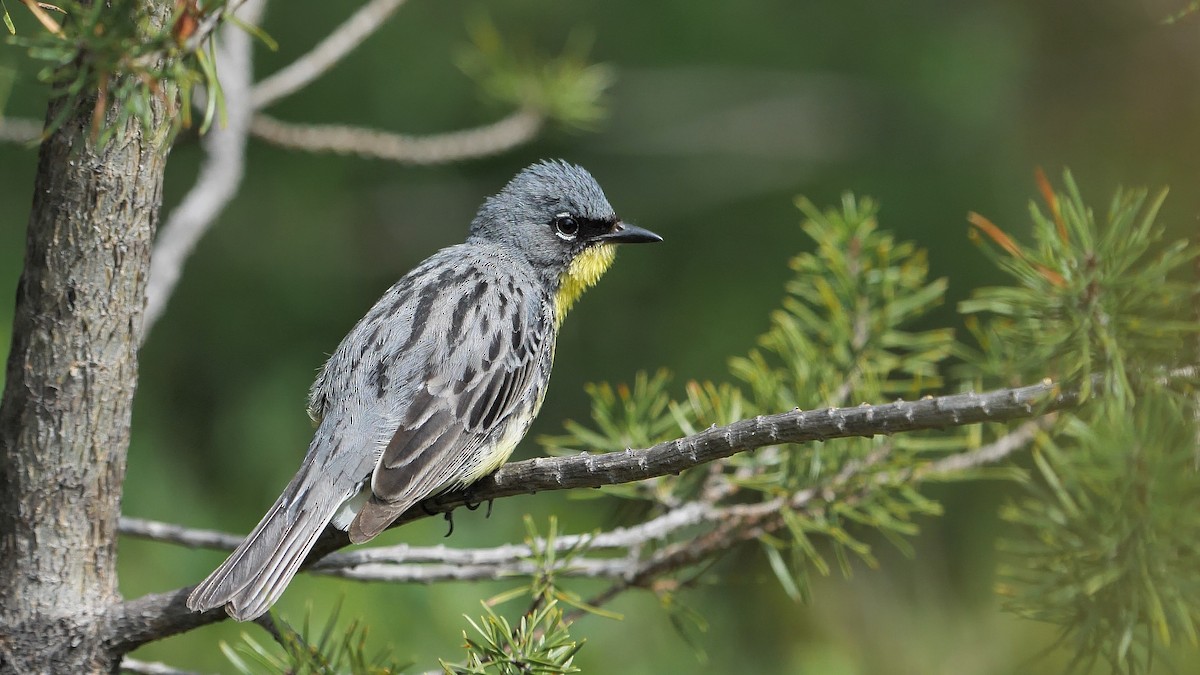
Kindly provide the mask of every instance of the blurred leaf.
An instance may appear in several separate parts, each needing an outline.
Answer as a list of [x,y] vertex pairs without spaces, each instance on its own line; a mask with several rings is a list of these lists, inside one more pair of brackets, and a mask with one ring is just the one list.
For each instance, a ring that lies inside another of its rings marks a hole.
[[704,646],[705,639],[709,626],[703,615],[680,601],[677,593],[667,592],[661,592],[659,596],[660,602],[667,615],[670,622],[677,635],[688,645],[697,661],[702,665],[708,663],[707,651]]
[[1200,0],[1189,0],[1189,2],[1181,9],[1174,13],[1169,15],[1163,19],[1163,23],[1170,24],[1176,23],[1200,11]]
[[549,674],[581,672],[572,663],[583,642],[571,639],[561,611],[552,598],[545,605],[522,616],[517,625],[513,626],[484,602],[484,614],[480,622],[466,616],[468,622],[481,639],[473,639],[464,632],[465,645],[468,652],[466,661],[459,663],[440,662],[444,672],[456,675],[483,675],[487,674],[522,675],[529,673]]
[[493,22],[486,15],[478,14],[467,23],[472,46],[459,52],[457,62],[461,70],[478,83],[485,96],[508,106],[537,111],[569,128],[593,129],[606,115],[602,98],[614,80],[613,70],[606,65],[588,63],[592,39],[579,30],[571,32],[561,55],[553,57],[527,52],[519,52],[508,45]]
[[1200,617],[1200,586],[1195,581],[1200,565],[1200,477],[1195,464],[1196,429],[1190,401],[1168,392],[1156,391],[1141,395],[1135,408],[1102,407],[1103,414],[1085,411],[1086,419],[1072,415],[1058,436],[1041,436],[1034,458],[1044,482],[1027,484],[1030,496],[1004,509],[1002,517],[1018,526],[1019,537],[1005,540],[1006,561],[1001,570],[1007,609],[1020,615],[1060,625],[1080,664],[1087,662],[1084,654],[1098,654],[1120,672],[1143,673],[1154,654],[1181,637],[1197,647],[1195,626]]
[[283,647],[275,643],[264,644],[243,632],[241,643],[234,647],[222,642],[219,647],[236,670],[244,675],[287,673],[294,675],[329,675],[333,674],[362,675],[390,675],[402,671],[412,664],[400,664],[392,660],[388,648],[369,656],[366,643],[369,629],[358,621],[353,621],[343,630],[337,624],[340,606],[340,601],[330,615],[316,641],[310,630],[311,606],[306,612],[301,630],[295,634],[277,619],[273,618],[277,625],[283,626]]
[[773,546],[764,545],[763,549],[766,554],[772,570],[786,593],[794,602],[801,602],[804,597],[791,570],[783,558],[779,550]]

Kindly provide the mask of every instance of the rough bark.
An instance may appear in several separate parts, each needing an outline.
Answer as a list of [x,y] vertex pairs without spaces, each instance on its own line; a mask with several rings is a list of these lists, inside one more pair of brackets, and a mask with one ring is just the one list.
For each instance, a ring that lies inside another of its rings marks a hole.
[[[92,102],[82,99],[68,115],[66,122],[41,146],[22,277],[18,283],[12,343],[0,413],[0,673],[74,673],[115,671],[120,657],[104,640],[102,619],[118,598],[116,569],[117,526],[124,475],[150,253],[161,200],[162,179],[169,144],[163,105],[155,103],[154,122],[147,132],[130,120],[103,149],[91,141]],[[64,101],[52,102],[47,118],[52,120]]]

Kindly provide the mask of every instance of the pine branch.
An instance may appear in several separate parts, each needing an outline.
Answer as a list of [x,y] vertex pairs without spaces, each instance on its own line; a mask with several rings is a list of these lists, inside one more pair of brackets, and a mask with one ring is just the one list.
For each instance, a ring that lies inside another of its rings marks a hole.
[[[754,418],[707,430],[643,450],[534,459],[508,464],[470,487],[428,499],[399,517],[395,526],[479,502],[542,491],[617,485],[675,473],[741,452],[776,445],[950,427],[985,422],[999,422],[1032,417],[1076,406],[1078,393],[1046,380],[1040,384],[979,394],[967,393],[880,405],[790,412]],[[191,587],[147,596],[120,604],[110,615],[107,627],[110,641],[127,649],[226,618],[220,608],[200,614],[188,611],[183,603]],[[685,549],[669,546],[656,553],[631,580],[630,585],[672,567],[686,566],[730,542],[754,538],[772,529],[781,505],[773,502],[724,507],[735,519],[725,522]],[[345,533],[328,527],[307,559],[309,567],[349,543]],[[813,499],[816,491],[792,499]]]
[[[423,547],[400,544],[333,553],[308,566],[308,572],[362,581],[383,581],[397,583],[481,580],[530,575],[537,569],[526,561],[550,543],[539,538],[532,544],[507,544],[487,548],[459,549],[443,545]],[[558,535],[551,544],[559,554],[585,547],[590,552],[619,551],[629,555],[641,546],[663,540],[680,531],[699,525],[719,523],[747,513],[747,507],[716,507],[710,502],[699,501],[687,503],[643,523],[594,534]],[[984,447],[948,456],[913,469],[908,474],[920,480],[951,474],[996,463],[1027,445],[1050,416],[1040,421],[1029,422]],[[192,528],[139,518],[121,517],[120,534],[193,548],[232,550],[242,542],[242,535]],[[633,572],[630,561],[620,558],[589,559],[576,556],[562,571],[566,576],[622,578]],[[878,462],[850,462],[829,485],[798,492],[789,503],[792,509],[801,509],[819,494],[830,500],[828,490],[838,488]],[[785,504],[780,499],[753,508],[778,509]]]
[[[393,526],[434,514],[448,512],[458,507],[504,497],[553,490],[599,487],[627,483],[675,473],[741,452],[769,446],[951,427],[984,422],[1000,422],[1032,417],[1075,406],[1079,395],[1047,380],[1041,384],[981,393],[967,393],[886,404],[781,413],[744,420],[722,427],[716,427],[642,450],[534,459],[507,464],[494,474],[465,489],[430,498],[402,515]],[[318,549],[330,539],[326,535],[318,544]]]
[[[729,549],[735,545],[779,528],[784,522],[779,513],[783,508],[804,512],[819,500],[823,509],[825,504],[857,501],[862,495],[844,490],[851,480],[882,460],[882,452],[872,460],[850,464],[825,484],[795,494],[789,499],[779,499],[747,506],[716,507],[702,502],[691,502],[641,525],[593,535],[557,535],[552,544],[559,553],[584,548],[590,552],[617,549],[625,551],[623,557],[597,559],[577,556],[555,569],[559,577],[605,578],[617,581],[617,591],[633,587],[646,587],[653,579]],[[430,583],[446,581],[498,580],[515,576],[533,576],[541,569],[528,559],[536,548],[544,548],[548,542],[539,539],[534,545],[507,545],[485,549],[395,546],[332,554],[308,568],[310,572],[353,580],[399,583]],[[1029,444],[1041,428],[1047,427],[1051,416],[1026,423],[989,444],[916,467],[903,475],[876,475],[874,485],[911,479],[915,483],[997,463]],[[636,555],[639,548],[696,524],[717,524],[722,535],[688,541],[671,552],[641,564]],[[766,515],[770,522],[756,523]]]

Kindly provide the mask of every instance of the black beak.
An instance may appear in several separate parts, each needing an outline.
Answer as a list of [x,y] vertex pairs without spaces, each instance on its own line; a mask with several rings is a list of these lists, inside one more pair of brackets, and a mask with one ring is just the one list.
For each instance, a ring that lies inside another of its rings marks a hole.
[[662,242],[663,238],[657,234],[643,228],[634,225],[618,222],[612,231],[599,237],[601,241],[617,243],[651,243]]

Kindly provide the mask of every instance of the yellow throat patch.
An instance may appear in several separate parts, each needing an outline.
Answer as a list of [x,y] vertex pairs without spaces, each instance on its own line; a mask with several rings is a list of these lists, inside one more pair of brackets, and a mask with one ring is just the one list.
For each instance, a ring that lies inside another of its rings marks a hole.
[[571,307],[586,290],[597,283],[614,261],[617,247],[612,243],[602,243],[589,247],[573,259],[561,277],[559,289],[556,298],[556,327],[560,326],[566,314]]

